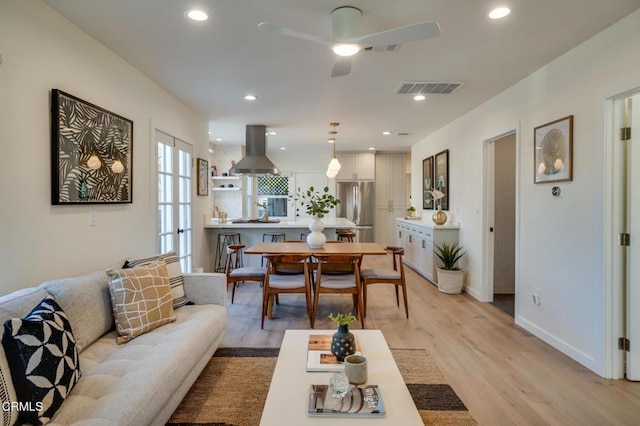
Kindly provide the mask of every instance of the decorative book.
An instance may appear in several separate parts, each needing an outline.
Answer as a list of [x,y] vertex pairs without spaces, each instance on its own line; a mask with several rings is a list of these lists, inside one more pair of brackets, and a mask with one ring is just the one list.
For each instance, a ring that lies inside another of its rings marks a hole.
[[307,415],[312,416],[349,417],[384,417],[386,413],[382,397],[377,385],[368,385],[365,387],[358,387],[351,385],[351,390],[347,395],[341,398],[333,396],[331,391],[329,385],[311,385],[309,395]]
[[[343,363],[339,362],[331,352],[332,335],[310,335],[308,346],[307,372],[334,372],[343,371],[344,367]],[[356,336],[356,354],[361,354],[360,345]]]

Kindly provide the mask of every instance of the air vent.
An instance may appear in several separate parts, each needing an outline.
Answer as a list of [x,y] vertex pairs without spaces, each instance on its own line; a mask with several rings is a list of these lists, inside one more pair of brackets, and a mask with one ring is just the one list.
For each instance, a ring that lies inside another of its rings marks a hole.
[[464,83],[460,82],[401,82],[394,92],[396,94],[451,94],[459,88]]
[[399,136],[407,136],[410,134],[405,132],[401,132],[396,134]]
[[400,44],[388,44],[386,45],[379,45],[366,47],[362,50],[364,51],[371,52],[391,52],[399,50],[400,46]]

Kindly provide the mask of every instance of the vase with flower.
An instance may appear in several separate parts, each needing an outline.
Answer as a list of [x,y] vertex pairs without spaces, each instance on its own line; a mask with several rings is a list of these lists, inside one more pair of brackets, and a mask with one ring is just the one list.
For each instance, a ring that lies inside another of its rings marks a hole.
[[299,188],[295,195],[288,197],[299,203],[305,208],[305,212],[314,217],[313,221],[308,225],[311,232],[307,236],[307,244],[312,248],[321,248],[326,242],[326,237],[323,233],[324,228],[324,224],[321,219],[341,201],[329,193],[329,187],[324,187],[322,192],[316,191],[312,185],[308,190],[304,191]]
[[328,317],[338,325],[338,330],[332,337],[331,351],[338,361],[343,362],[344,358],[356,352],[355,336],[349,331],[349,327],[357,318],[350,312],[347,314],[339,313],[335,315],[331,313]]
[[438,190],[432,188],[426,192],[430,193],[434,201],[434,205],[437,205],[437,210],[433,213],[432,218],[433,222],[437,225],[443,225],[447,220],[447,215],[442,211],[441,206],[441,199],[444,198],[445,194]]

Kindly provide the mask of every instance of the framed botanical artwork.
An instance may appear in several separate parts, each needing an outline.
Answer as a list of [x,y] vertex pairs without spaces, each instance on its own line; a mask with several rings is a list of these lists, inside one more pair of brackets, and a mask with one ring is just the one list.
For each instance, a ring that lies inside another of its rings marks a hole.
[[449,170],[449,150],[444,150],[435,155],[434,176],[434,189],[441,191],[444,195],[444,197],[437,201],[442,210],[449,210],[450,191]]
[[423,204],[423,209],[434,209],[434,201],[430,192],[427,192],[433,188],[434,157],[432,156],[423,159],[422,180]]
[[534,128],[534,184],[552,182],[569,181],[573,180],[572,172],[573,168],[572,150],[573,136],[573,116],[571,115]]
[[209,170],[208,161],[199,157],[197,160],[197,195],[204,196],[208,195],[208,190]]
[[52,89],[52,103],[51,143],[52,159],[51,170],[52,174],[51,193],[53,205],[74,204],[99,204],[132,203],[132,183],[133,121],[57,89]]

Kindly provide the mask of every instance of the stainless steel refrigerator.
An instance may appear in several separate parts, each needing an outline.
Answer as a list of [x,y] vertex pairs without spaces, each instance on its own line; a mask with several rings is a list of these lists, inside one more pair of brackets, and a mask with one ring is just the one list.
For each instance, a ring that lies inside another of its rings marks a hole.
[[373,228],[375,209],[375,194],[373,181],[352,181],[350,182],[337,182],[337,198],[341,201],[337,208],[336,217],[344,217],[356,224],[357,242],[374,242],[374,236]]

